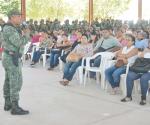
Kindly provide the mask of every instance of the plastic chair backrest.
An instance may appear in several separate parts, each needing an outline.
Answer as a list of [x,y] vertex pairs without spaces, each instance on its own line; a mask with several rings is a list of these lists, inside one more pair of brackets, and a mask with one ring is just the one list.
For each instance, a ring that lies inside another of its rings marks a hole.
[[115,55],[111,52],[101,52],[100,56],[101,54],[101,59],[100,68],[101,70],[105,70],[106,65],[107,67],[108,61],[109,60],[111,60]]

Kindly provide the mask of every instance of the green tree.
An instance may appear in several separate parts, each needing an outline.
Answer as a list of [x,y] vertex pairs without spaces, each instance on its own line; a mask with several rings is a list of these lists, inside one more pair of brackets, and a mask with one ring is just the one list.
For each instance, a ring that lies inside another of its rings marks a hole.
[[[93,0],[94,12],[94,18],[96,18],[96,17],[100,19],[111,18],[113,18],[118,16],[127,9],[128,9],[129,3],[132,1],[130,0]],[[88,12],[87,14],[88,6],[85,12],[85,15],[84,15],[87,20],[88,17]]]
[[8,12],[9,11],[12,9],[20,9],[20,2],[17,0],[0,0],[0,13],[4,14],[5,16]]
[[40,0],[27,0],[27,17],[35,19],[48,18],[53,19],[57,18],[61,20],[67,15],[67,16],[71,14],[70,11],[71,10],[70,6],[67,5],[64,0],[42,0],[44,1]]
[[[27,18],[39,19],[43,18],[45,19],[49,18],[52,20],[56,18],[60,20],[64,20],[64,19],[69,17],[72,19],[88,19],[88,1],[90,0],[77,0],[73,2],[71,2],[68,0],[26,0],[26,10]],[[93,0],[94,4],[94,18],[98,17],[100,19],[108,18],[112,17],[111,18],[117,17],[120,14],[125,10],[127,9],[129,4],[131,0]],[[19,8],[20,10],[20,1],[22,0],[0,0],[0,13],[6,14],[10,9],[15,8]]]

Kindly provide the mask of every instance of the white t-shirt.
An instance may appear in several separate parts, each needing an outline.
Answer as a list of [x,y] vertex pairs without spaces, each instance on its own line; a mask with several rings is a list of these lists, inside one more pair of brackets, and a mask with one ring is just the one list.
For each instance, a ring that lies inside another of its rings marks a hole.
[[[127,54],[128,53],[136,47],[134,45],[129,48],[125,47],[127,46],[123,47],[122,54]],[[137,57],[137,55],[133,56],[129,58],[128,59],[128,63],[133,63]]]
[[150,58],[150,52],[148,52],[144,54],[144,58]]

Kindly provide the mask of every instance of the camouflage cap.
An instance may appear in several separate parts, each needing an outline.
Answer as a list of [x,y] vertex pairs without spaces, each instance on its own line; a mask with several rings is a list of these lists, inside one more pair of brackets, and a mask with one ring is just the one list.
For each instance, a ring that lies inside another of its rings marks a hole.
[[21,12],[17,9],[12,9],[14,10],[10,10],[7,14],[7,15],[9,18],[16,15],[21,15]]
[[110,23],[105,22],[101,22],[100,27],[101,30],[112,30],[113,28]]

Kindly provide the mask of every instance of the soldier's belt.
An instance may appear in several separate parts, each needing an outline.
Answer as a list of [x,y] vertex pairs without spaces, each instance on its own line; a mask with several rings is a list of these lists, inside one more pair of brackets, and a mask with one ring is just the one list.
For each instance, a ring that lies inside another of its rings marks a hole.
[[22,57],[22,54],[12,51],[6,50],[4,48],[4,52],[9,55],[14,56],[16,56],[17,54],[18,58],[20,58]]
[[17,67],[19,64],[19,58],[23,57],[22,56],[21,54],[16,52],[5,50],[4,51],[4,52],[12,57],[12,61],[15,66]]
[[14,55],[15,53],[16,52],[5,50],[4,51],[5,53],[9,55]]

